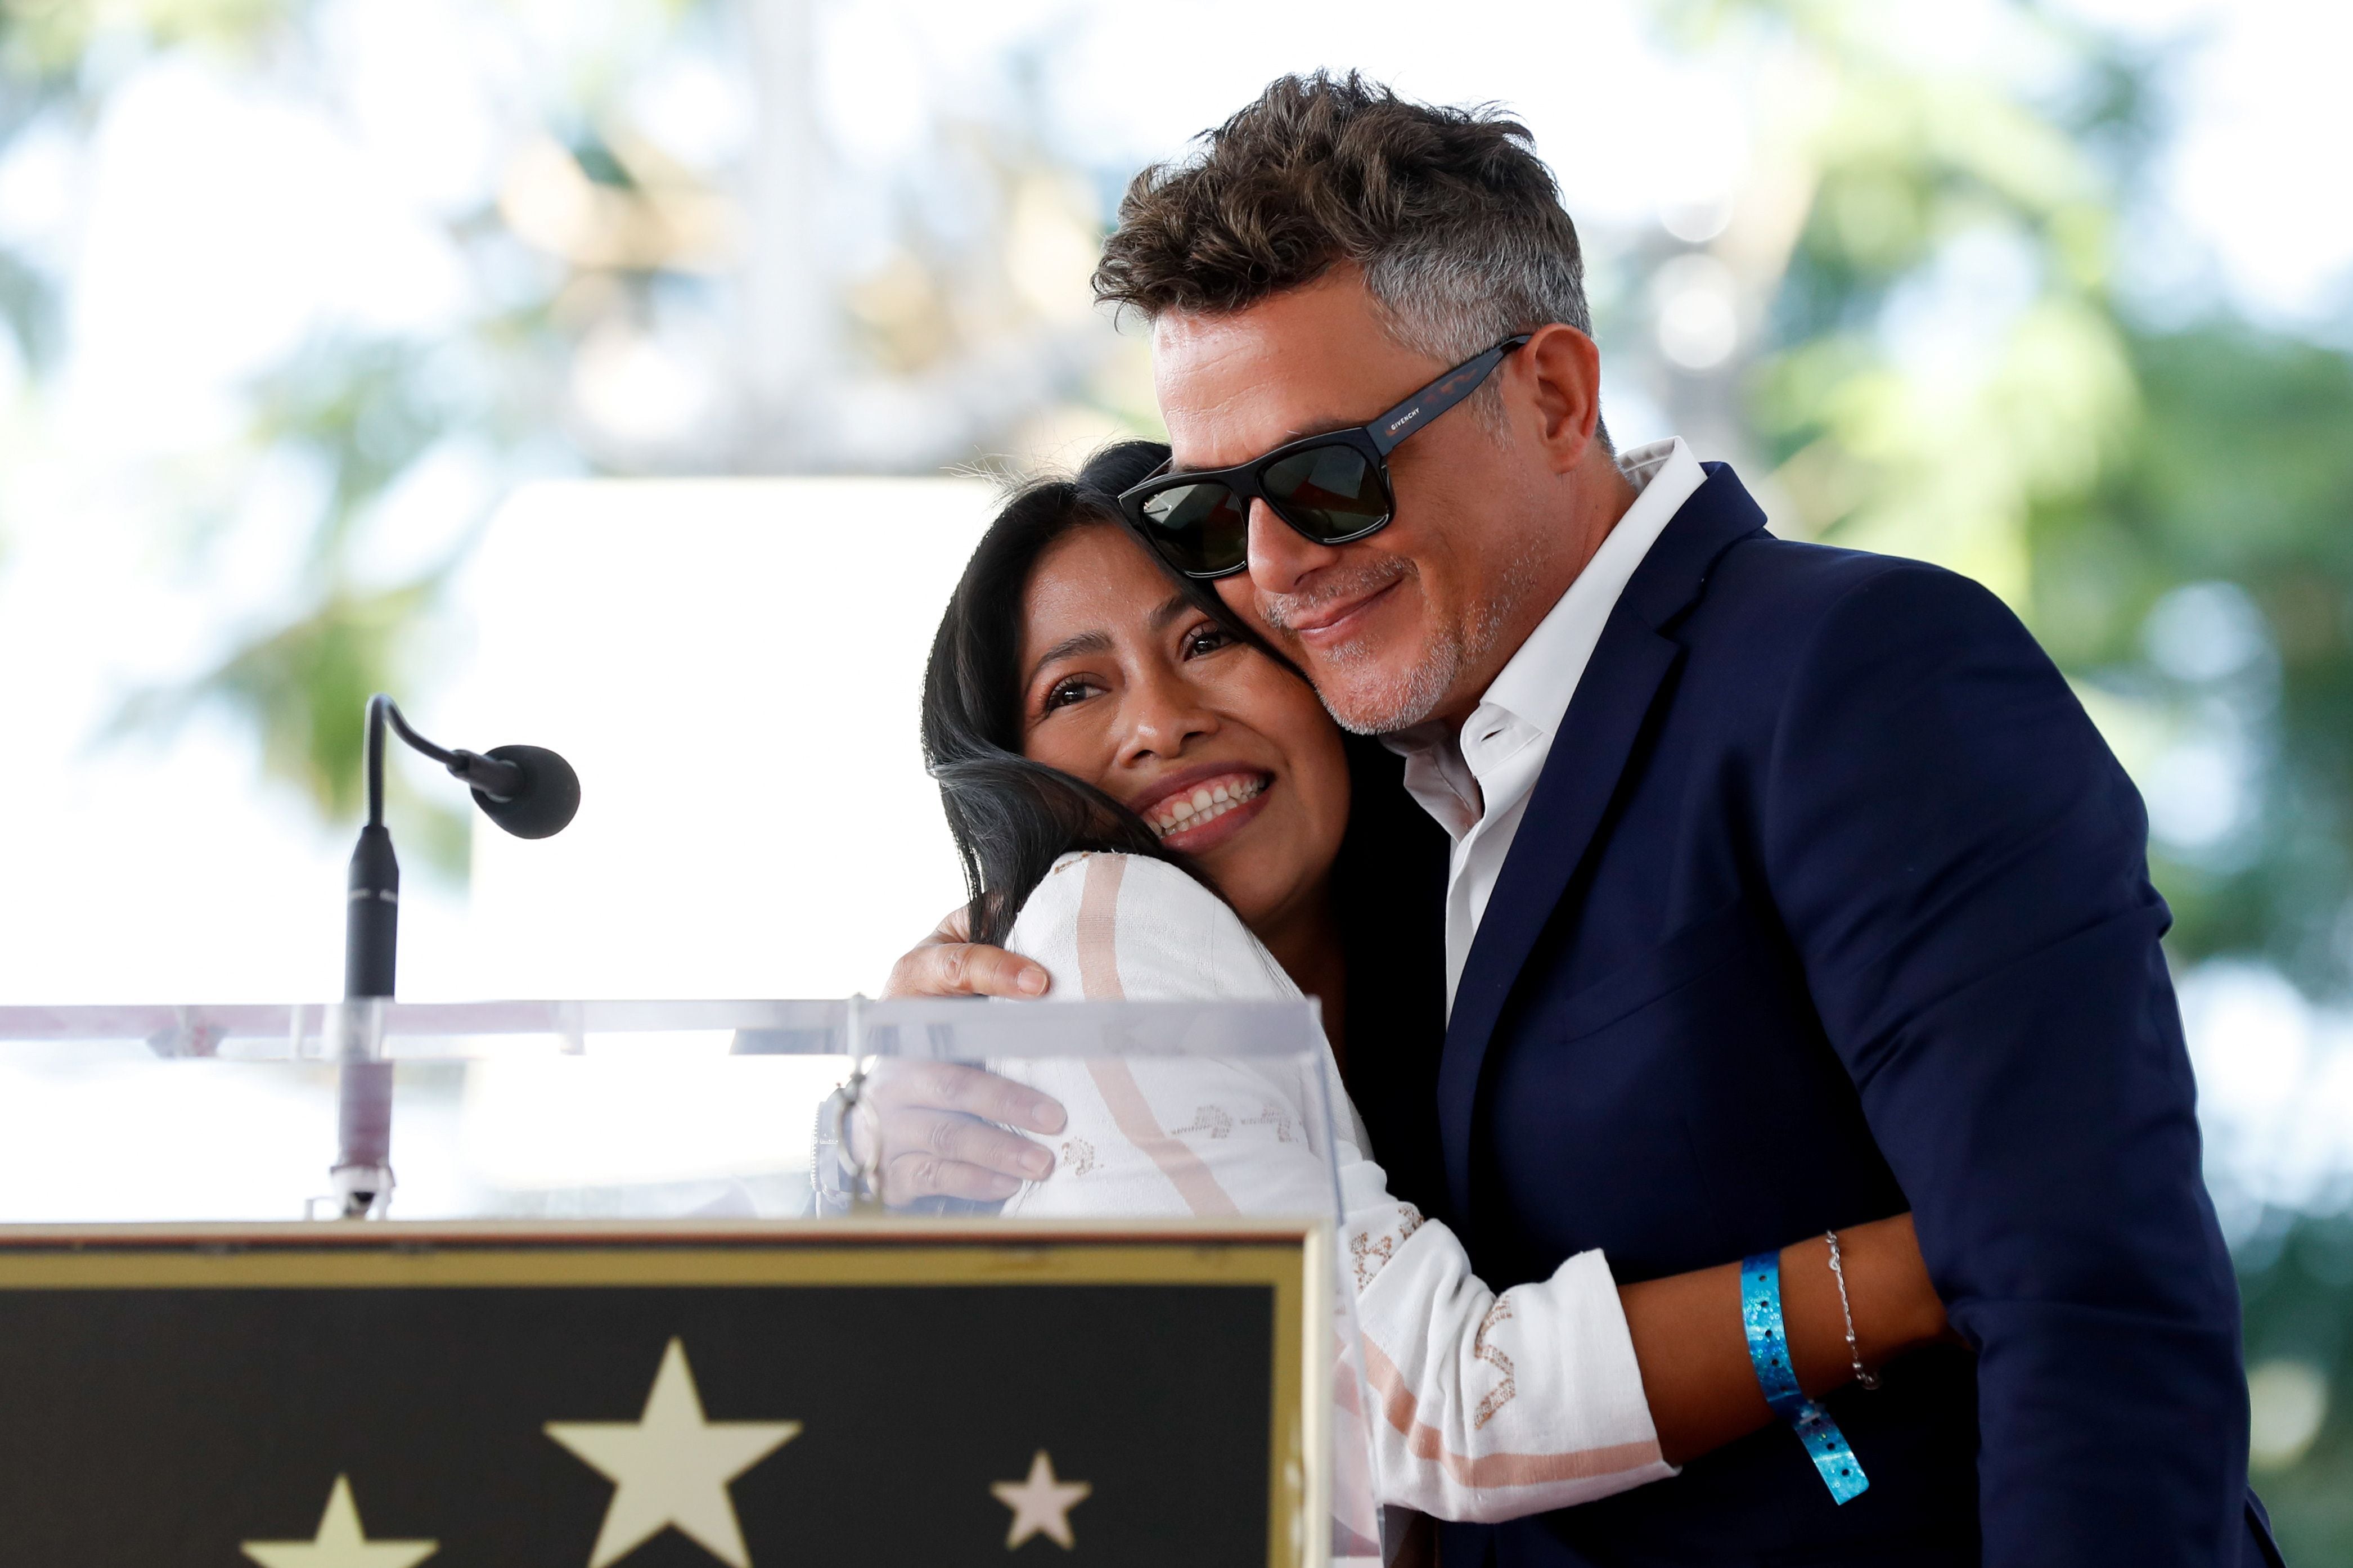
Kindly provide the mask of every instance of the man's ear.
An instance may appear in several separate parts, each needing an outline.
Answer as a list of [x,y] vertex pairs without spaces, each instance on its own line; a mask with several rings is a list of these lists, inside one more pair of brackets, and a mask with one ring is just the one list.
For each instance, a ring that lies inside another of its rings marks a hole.
[[1534,433],[1553,472],[1565,475],[1577,467],[1591,450],[1599,416],[1599,353],[1592,338],[1567,324],[1551,323],[1538,330],[1507,363],[1507,373],[1530,388],[1535,417]]

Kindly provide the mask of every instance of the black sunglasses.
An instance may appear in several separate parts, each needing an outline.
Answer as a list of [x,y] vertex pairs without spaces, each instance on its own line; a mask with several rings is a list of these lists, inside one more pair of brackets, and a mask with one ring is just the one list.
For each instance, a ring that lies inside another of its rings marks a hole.
[[1365,426],[1316,435],[1283,445],[1249,462],[1228,468],[1169,474],[1167,465],[1118,498],[1130,523],[1168,564],[1189,579],[1217,579],[1246,567],[1250,501],[1261,499],[1293,530],[1313,542],[1334,546],[1363,539],[1388,524],[1396,510],[1386,458],[1398,444],[1470,395],[1512,352],[1530,342],[1531,333],[1514,336],[1455,367]]

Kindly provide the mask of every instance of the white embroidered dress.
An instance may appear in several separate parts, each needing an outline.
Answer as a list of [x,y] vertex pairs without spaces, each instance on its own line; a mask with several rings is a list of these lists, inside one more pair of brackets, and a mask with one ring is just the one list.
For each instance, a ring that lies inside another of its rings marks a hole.
[[[1613,1279],[1599,1251],[1570,1258],[1547,1279],[1493,1294],[1473,1276],[1458,1238],[1390,1195],[1326,1049],[1322,1068],[1341,1128],[1336,1150],[1345,1218],[1340,1243],[1355,1285],[1367,1378],[1373,1392],[1374,1484],[1379,1500],[1456,1521],[1499,1521],[1589,1500],[1677,1473],[1662,1460]],[[1168,1058],[991,1065],[1058,1098],[1069,1111],[1053,1173],[1008,1200],[1008,1215],[1212,1215],[1330,1212],[1332,1194],[1314,1087],[1290,1064]],[[1293,1000],[1302,994],[1227,905],[1172,865],[1123,855],[1063,856],[1026,904],[1007,945],[1049,969],[1053,999]]]

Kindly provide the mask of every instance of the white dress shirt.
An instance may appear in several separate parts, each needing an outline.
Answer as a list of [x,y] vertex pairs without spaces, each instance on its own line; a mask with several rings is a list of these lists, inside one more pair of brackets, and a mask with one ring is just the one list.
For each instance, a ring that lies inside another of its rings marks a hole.
[[1445,924],[1449,1015],[1472,942],[1533,791],[1583,673],[1620,594],[1661,532],[1707,477],[1684,440],[1678,437],[1630,449],[1620,457],[1620,468],[1640,493],[1575,581],[1496,677],[1458,735],[1433,722],[1388,737],[1384,743],[1406,759],[1405,787],[1452,837]]

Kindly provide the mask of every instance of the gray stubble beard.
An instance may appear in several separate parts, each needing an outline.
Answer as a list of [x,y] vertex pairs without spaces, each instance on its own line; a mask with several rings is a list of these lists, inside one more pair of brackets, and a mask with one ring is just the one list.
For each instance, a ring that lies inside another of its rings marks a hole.
[[[1316,681],[1317,694],[1334,721],[1349,732],[1363,735],[1392,733],[1419,725],[1452,693],[1464,670],[1487,660],[1535,587],[1538,552],[1533,542],[1504,563],[1492,591],[1478,603],[1469,626],[1438,626],[1421,657],[1398,678],[1384,680],[1372,691],[1341,694]],[[1388,556],[1393,566],[1373,565],[1321,584],[1313,595],[1262,597],[1260,609],[1271,626],[1288,633],[1287,612],[1366,593],[1420,574],[1412,560]],[[1370,650],[1354,641],[1330,652],[1326,661],[1335,668],[1370,663]]]

